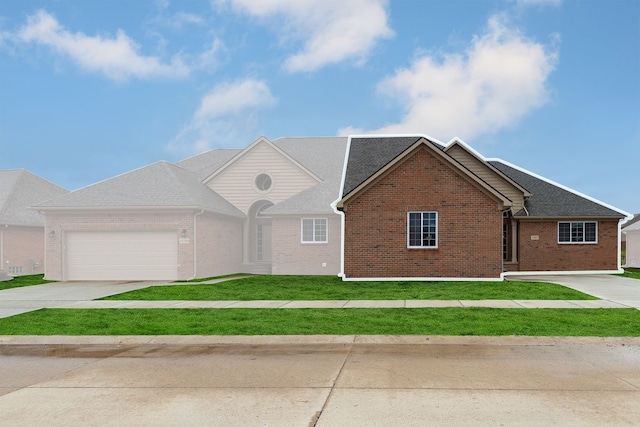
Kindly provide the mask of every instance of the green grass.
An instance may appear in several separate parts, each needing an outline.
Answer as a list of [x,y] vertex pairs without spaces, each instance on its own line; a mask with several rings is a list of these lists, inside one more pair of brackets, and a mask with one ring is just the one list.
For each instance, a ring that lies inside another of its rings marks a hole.
[[537,336],[640,336],[640,311],[633,309],[504,309],[482,308],[422,308],[418,309],[45,309],[0,319],[0,335],[287,335],[336,334],[340,335],[363,334],[369,335],[392,334],[505,336],[510,335]]
[[331,276],[255,276],[212,284],[169,286],[156,286],[102,298],[110,300],[255,300],[351,300],[424,299],[447,300],[456,299],[475,300],[490,299],[510,299],[575,300],[598,299],[559,285],[544,283],[507,281],[501,282],[411,282],[343,282],[339,277]]
[[28,286],[56,282],[54,281],[43,280],[44,275],[40,274],[41,275],[36,275],[18,276],[8,281],[0,282],[0,290],[8,289],[12,288]]
[[224,275],[208,277],[206,278],[202,278],[187,280],[176,280],[175,283],[196,283],[208,281],[218,279],[227,278],[246,275],[246,273],[234,273],[232,274]]
[[633,278],[636,279],[640,279],[640,268],[625,268],[625,273],[624,273],[618,276]]

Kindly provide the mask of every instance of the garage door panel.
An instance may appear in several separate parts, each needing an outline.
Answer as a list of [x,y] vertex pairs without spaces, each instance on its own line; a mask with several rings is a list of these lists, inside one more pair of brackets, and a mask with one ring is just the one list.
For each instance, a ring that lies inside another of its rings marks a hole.
[[177,238],[175,232],[153,232],[67,232],[67,280],[173,280],[177,278]]

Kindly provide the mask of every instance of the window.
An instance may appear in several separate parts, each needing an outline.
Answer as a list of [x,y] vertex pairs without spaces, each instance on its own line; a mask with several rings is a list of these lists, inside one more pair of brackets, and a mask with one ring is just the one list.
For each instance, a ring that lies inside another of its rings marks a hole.
[[262,191],[266,191],[270,189],[272,185],[272,180],[271,178],[268,174],[262,173],[255,178],[255,184],[258,190]]
[[407,228],[408,240],[408,248],[437,248],[437,222],[438,216],[437,212],[408,212],[408,224]]
[[9,266],[8,269],[8,274],[11,275],[23,274],[23,270],[22,266]]
[[327,222],[327,218],[303,218],[301,226],[302,232],[302,243],[328,243]]
[[597,243],[597,222],[558,222],[558,243]]

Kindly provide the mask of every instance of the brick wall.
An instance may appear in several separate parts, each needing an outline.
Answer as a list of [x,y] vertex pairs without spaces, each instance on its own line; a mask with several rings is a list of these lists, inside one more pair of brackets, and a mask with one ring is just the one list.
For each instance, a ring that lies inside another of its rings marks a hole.
[[[519,243],[520,271],[570,271],[593,270],[617,270],[617,261],[618,224],[617,220],[598,221],[598,244],[558,244],[558,220],[519,220]],[[581,219],[574,219],[574,221],[581,221]]]
[[32,227],[10,226],[0,228],[2,236],[2,259],[0,259],[0,269],[6,273],[14,276],[18,276],[36,274],[42,274],[44,271],[44,227]]
[[[422,148],[345,206],[345,275],[350,278],[385,277],[441,277],[470,278],[479,277],[498,278],[502,270],[502,215],[497,202],[463,177],[451,167],[438,159],[425,148]],[[408,211],[438,211],[438,249],[407,249],[407,215]]]
[[341,229],[341,217],[335,213],[328,215],[315,215],[303,216],[307,218],[327,218],[328,236],[328,243],[301,243],[301,217],[272,217],[272,273],[283,275],[337,275],[340,271]]
[[243,252],[242,242],[243,222],[239,220],[228,220],[206,213],[196,217],[197,223],[197,262],[196,277],[201,278],[241,272]]

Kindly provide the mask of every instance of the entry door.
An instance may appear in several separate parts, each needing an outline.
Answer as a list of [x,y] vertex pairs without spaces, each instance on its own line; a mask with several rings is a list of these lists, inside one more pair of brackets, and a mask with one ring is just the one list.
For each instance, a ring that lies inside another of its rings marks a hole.
[[256,235],[256,261],[263,262],[271,262],[271,224],[257,224]]

